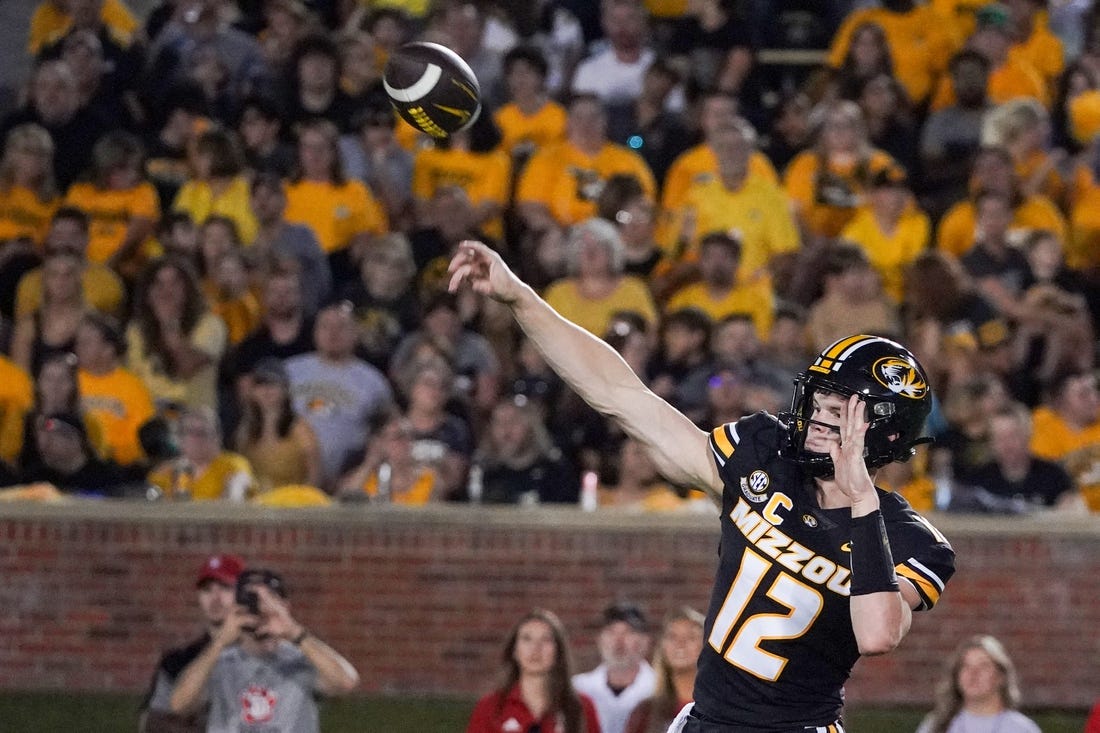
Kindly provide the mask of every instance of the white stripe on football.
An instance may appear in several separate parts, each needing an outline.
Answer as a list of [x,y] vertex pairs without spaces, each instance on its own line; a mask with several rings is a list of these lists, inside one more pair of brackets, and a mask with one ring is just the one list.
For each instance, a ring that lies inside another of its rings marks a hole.
[[442,75],[442,70],[440,66],[433,64],[427,64],[424,72],[418,80],[410,86],[403,89],[396,89],[383,79],[384,88],[392,98],[401,102],[410,103],[418,101],[430,92],[438,83]]

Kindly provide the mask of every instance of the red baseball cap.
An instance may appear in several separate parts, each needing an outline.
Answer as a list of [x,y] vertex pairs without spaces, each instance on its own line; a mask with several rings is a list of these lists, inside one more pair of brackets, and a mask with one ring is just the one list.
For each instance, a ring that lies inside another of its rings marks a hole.
[[238,575],[246,568],[243,559],[236,555],[230,554],[218,554],[210,557],[202,564],[195,586],[200,586],[208,580],[214,580],[227,586],[235,586]]

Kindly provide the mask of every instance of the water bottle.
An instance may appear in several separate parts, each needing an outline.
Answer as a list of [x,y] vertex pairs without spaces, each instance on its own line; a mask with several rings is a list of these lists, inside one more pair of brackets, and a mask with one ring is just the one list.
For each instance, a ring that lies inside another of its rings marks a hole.
[[375,500],[379,503],[389,503],[392,498],[392,465],[387,461],[379,465],[376,476],[377,478],[377,490]]
[[480,504],[483,496],[483,467],[478,463],[474,463],[469,470],[467,487],[468,501],[471,504]]
[[582,511],[589,512],[595,511],[598,506],[598,478],[596,472],[589,470],[582,474],[580,498],[580,507]]
[[192,492],[194,477],[194,466],[187,458],[180,458],[174,462],[173,467],[171,485],[171,499],[174,501],[189,501],[192,497]]
[[950,454],[938,452],[931,457],[931,476],[934,486],[934,503],[936,511],[947,511],[951,504],[953,492],[953,472]]

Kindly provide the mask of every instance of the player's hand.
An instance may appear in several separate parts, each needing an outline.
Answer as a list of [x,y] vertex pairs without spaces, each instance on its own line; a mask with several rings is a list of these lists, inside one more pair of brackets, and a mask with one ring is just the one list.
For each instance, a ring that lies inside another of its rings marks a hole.
[[466,282],[475,292],[492,298],[506,304],[514,303],[520,296],[525,286],[504,262],[500,255],[482,242],[467,240],[460,243],[456,254],[452,259],[447,270],[451,275],[448,290],[455,293]]
[[[834,479],[839,489],[853,501],[853,516],[873,511],[877,506],[877,494],[864,460],[865,438],[869,424],[865,416],[866,405],[858,395],[852,395],[841,414],[839,429],[840,440],[830,444],[829,453],[834,465]],[[874,504],[861,511],[867,503]]]

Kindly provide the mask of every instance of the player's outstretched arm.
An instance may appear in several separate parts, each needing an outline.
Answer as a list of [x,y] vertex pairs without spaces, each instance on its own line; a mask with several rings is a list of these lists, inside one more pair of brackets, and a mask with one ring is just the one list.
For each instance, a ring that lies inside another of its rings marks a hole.
[[450,263],[450,290],[455,291],[465,284],[477,292],[508,305],[517,321],[543,354],[556,373],[590,405],[599,412],[614,419],[628,434],[641,442],[661,473],[672,482],[705,490],[714,498],[721,498],[722,484],[711,456],[707,435],[682,414],[647,388],[614,349],[604,342],[562,317],[509,269],[498,254],[483,243],[466,240]]

